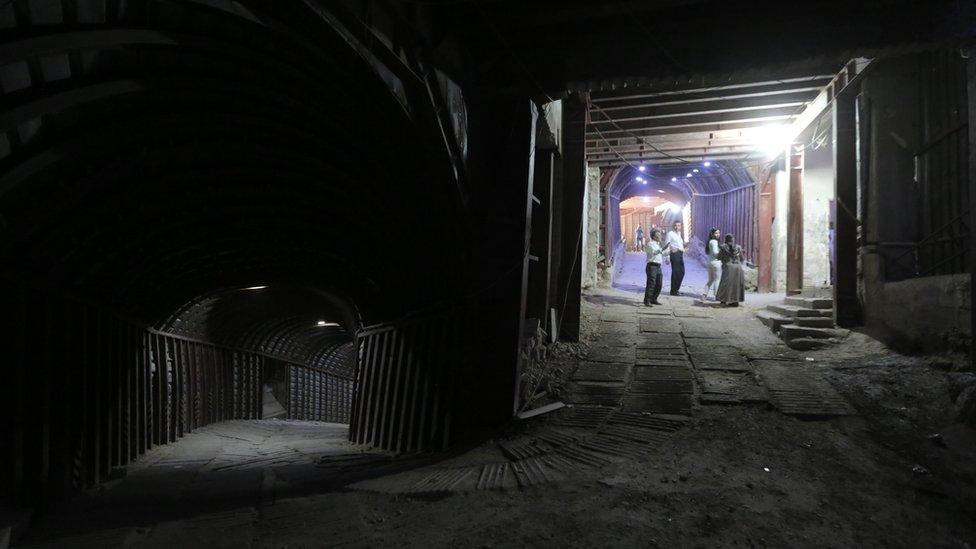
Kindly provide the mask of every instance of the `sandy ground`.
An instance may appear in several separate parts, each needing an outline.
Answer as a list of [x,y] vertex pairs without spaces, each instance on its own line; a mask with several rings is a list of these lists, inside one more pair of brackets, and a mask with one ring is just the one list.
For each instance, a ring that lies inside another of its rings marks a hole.
[[[765,403],[696,406],[688,425],[638,458],[619,459],[602,468],[582,468],[550,484],[493,491],[460,490],[455,493],[420,497],[384,492],[382,479],[301,497],[268,498],[266,489],[255,502],[172,520],[123,524],[112,530],[68,539],[48,539],[50,546],[239,547],[557,547],[976,547],[976,431],[957,422],[952,386],[963,363],[954,357],[907,357],[896,354],[868,337],[854,332],[833,348],[803,352],[799,364],[825,377],[855,408],[858,415],[808,421],[783,414]],[[736,337],[754,346],[772,346],[775,339],[752,315],[765,301],[750,294],[745,307],[713,310],[714,318],[735,328]],[[623,286],[583,298],[583,333],[590,339],[605,300],[639,300],[639,289]],[[490,441],[454,459],[460,463],[497,458],[496,441]],[[514,429],[511,435],[537,428],[531,423]],[[41,543],[45,533],[34,531],[34,540]]]

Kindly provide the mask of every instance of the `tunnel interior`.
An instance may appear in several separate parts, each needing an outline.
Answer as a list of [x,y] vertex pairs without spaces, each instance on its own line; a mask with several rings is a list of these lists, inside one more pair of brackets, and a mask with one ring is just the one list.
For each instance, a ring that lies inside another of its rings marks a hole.
[[[973,27],[964,27],[960,2],[899,3],[899,11],[859,5],[843,18],[826,5],[754,7],[769,16],[753,21],[739,7],[721,2],[601,2],[586,6],[493,1],[0,0],[0,306],[7,321],[0,333],[0,414],[9,419],[0,434],[0,548],[5,547],[6,504],[35,513],[34,535],[62,522],[71,533],[244,507],[248,526],[274,516],[278,497],[362,490],[374,498],[438,501],[461,491],[513,495],[627,457],[635,443],[659,443],[712,404],[741,405],[754,415],[784,409],[763,371],[788,359],[794,373],[818,370],[795,351],[819,349],[858,330],[900,350],[971,352],[973,152]],[[692,264],[712,228],[736,237],[748,286],[749,316],[722,316],[719,305],[675,290],[652,310],[635,284],[617,284],[626,262],[644,269],[635,230],[669,229],[680,220]],[[400,487],[377,489],[367,481],[404,472]],[[338,523],[350,530],[384,520],[358,516]],[[736,393],[742,380],[756,382],[756,393]]]

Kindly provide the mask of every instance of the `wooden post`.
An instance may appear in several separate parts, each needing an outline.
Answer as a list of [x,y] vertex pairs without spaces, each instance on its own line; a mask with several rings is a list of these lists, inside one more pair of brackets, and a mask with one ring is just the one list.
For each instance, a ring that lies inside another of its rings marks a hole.
[[[976,292],[972,291],[972,281],[976,279],[976,239],[974,232],[972,220],[976,218],[976,48],[970,48],[968,52],[967,65],[968,127],[969,191],[969,204],[970,218],[968,224],[970,232],[969,241],[970,248],[969,255],[971,283],[970,290],[971,302],[970,306],[971,326],[976,326]],[[970,370],[976,370],[976,350],[970,350]]]
[[581,97],[573,96],[563,100],[563,166],[561,182],[561,246],[559,295],[553,304],[559,311],[560,339],[574,342],[579,340],[581,304],[582,238],[584,207],[583,201],[586,182],[585,138],[587,108]]
[[797,294],[801,291],[803,283],[803,242],[804,238],[803,209],[803,146],[793,144],[791,148],[791,154],[789,160],[789,191],[787,213],[787,270],[786,295]]
[[835,210],[833,278],[834,320],[838,326],[850,327],[859,323],[861,314],[857,291],[857,238],[858,224],[857,213],[856,116],[855,105],[856,97],[850,89],[836,96],[833,104],[834,180]]

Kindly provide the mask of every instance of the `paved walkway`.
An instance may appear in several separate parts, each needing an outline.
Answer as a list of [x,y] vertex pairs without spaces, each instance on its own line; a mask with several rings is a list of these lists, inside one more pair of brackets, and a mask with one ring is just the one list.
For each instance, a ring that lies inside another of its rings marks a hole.
[[[630,292],[637,292],[643,295],[646,282],[645,266],[646,262],[646,255],[641,252],[629,252],[625,254],[623,268],[614,280],[614,288]],[[696,260],[691,258],[685,258],[685,275],[680,290],[681,295],[694,296],[699,296],[707,281],[707,269]],[[668,262],[662,266],[663,276],[662,296],[670,294],[671,266]]]

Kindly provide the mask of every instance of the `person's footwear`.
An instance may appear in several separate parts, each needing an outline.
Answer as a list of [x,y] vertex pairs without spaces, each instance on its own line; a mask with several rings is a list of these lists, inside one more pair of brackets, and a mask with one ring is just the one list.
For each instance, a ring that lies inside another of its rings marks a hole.
[[705,301],[707,301],[707,293],[703,293],[701,296],[701,300],[704,304]]
[[729,306],[732,307],[738,307],[739,305],[739,303],[737,302],[733,303],[730,303]]
[[655,305],[664,305],[660,302],[655,300],[655,301],[650,302]]

